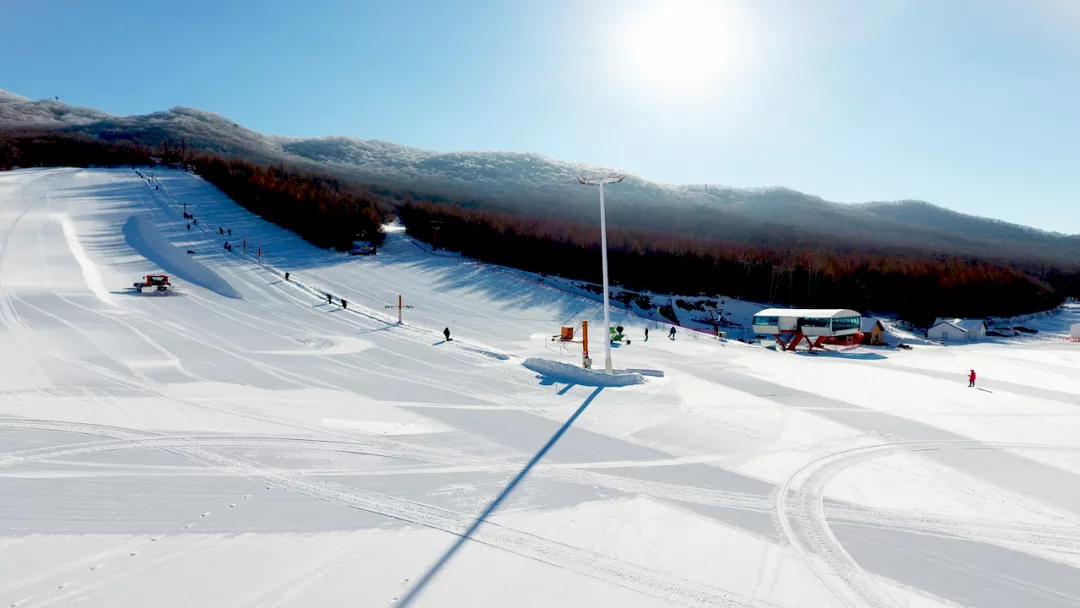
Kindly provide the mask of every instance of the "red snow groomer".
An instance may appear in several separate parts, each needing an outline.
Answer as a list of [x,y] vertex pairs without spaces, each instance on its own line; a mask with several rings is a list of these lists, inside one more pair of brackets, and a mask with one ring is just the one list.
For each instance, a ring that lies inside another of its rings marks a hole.
[[146,275],[144,281],[134,283],[133,286],[136,288],[138,292],[142,293],[144,288],[156,288],[156,292],[169,292],[172,288],[168,275]]

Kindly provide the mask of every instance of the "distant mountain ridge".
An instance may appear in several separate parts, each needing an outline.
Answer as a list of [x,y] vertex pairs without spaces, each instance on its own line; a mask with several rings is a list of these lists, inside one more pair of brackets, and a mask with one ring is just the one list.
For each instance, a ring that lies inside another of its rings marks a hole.
[[[491,208],[573,220],[596,221],[595,193],[579,185],[575,177],[598,167],[520,152],[440,152],[423,150],[389,142],[340,136],[300,138],[259,134],[211,112],[180,106],[146,115],[122,117],[53,100],[34,101],[0,90],[0,130],[31,128],[72,131],[112,140],[132,140],[155,146],[168,139],[183,140],[190,146],[263,162],[288,161],[319,168],[390,190],[487,205]],[[782,187],[758,188],[661,184],[630,174],[625,182],[610,189],[611,224],[632,228],[650,228],[658,213],[671,220],[673,227],[694,237],[731,238],[762,234],[802,233],[962,254],[987,249],[1033,259],[1080,260],[1080,235],[1065,235],[996,220],[963,214],[920,201],[873,202],[857,204],[835,203]]]

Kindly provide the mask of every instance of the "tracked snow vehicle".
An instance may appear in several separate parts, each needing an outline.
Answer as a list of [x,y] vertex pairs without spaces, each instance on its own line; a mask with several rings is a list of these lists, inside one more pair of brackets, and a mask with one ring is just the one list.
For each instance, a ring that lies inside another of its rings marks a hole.
[[142,293],[144,289],[152,289],[157,292],[162,292],[167,293],[173,289],[168,275],[146,275],[144,280],[133,284],[137,291]]

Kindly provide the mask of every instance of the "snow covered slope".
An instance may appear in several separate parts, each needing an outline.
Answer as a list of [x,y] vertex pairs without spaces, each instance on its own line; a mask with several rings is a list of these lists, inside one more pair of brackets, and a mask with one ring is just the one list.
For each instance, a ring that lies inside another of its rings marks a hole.
[[[857,349],[823,356],[792,355],[682,332],[669,341],[664,324],[616,312],[633,342],[613,351],[617,367],[642,371],[643,385],[598,388],[522,366],[529,357],[577,364],[582,345],[551,342],[561,326],[590,321],[592,359],[602,361],[599,305],[519,273],[425,251],[398,230],[375,257],[351,257],[319,250],[239,208],[211,186],[182,172],[165,172],[156,191],[131,170],[49,169],[0,173],[0,606],[388,606],[401,599],[572,414],[574,425],[418,595],[416,606],[995,606],[1080,606],[1080,347],[1062,342],[925,347],[907,351]],[[133,294],[130,283],[176,256],[154,259],[168,246],[230,287],[177,277],[182,296]],[[964,382],[971,366],[981,373],[978,390]],[[188,231],[182,204],[199,220]],[[406,323],[396,324],[399,294]]]

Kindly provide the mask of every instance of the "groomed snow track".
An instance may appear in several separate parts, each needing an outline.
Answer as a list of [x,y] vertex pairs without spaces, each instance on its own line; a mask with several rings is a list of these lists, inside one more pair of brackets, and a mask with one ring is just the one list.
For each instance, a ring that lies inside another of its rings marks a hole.
[[[584,401],[591,405],[416,601],[418,606],[733,606],[806,607],[1080,606],[1080,417],[1076,351],[1048,344],[856,352],[829,358],[780,358],[763,350],[681,331],[675,340],[639,340],[644,325],[661,337],[667,328],[616,310],[613,320],[635,339],[614,352],[619,369],[650,371],[637,385],[602,387],[577,373],[580,351],[536,370],[527,362],[560,357],[545,346],[560,326],[601,325],[598,303],[529,279],[526,273],[427,251],[394,226],[378,256],[359,258],[319,250],[248,213],[197,177],[157,168],[155,184],[129,169],[48,169],[0,173],[0,383],[0,572],[0,606],[138,605],[152,598],[163,606],[385,606],[395,603]],[[164,271],[175,276],[184,298],[132,297],[131,281]],[[943,370],[978,368],[987,391],[971,391]],[[124,509],[140,514],[138,527],[124,526]],[[400,324],[392,307],[401,296],[408,307]]]

